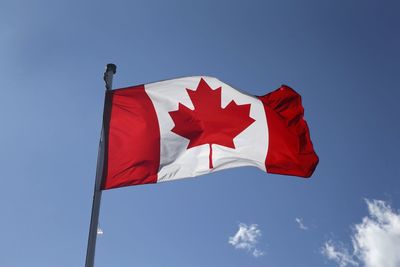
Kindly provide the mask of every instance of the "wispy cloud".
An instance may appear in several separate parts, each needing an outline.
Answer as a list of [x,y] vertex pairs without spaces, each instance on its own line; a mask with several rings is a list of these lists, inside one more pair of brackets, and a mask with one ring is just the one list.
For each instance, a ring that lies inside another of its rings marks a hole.
[[258,249],[254,249],[252,253],[253,256],[256,257],[256,258],[264,255],[264,252]]
[[304,230],[308,230],[308,227],[304,225],[303,220],[302,218],[295,218],[295,220],[297,223],[300,229]]
[[346,250],[330,241],[325,243],[321,251],[327,258],[338,263],[340,267],[351,265],[355,266],[360,265],[367,267],[396,267],[400,266],[400,213],[392,209],[389,204],[381,200],[370,200],[366,199],[366,203],[368,207],[368,216],[364,217],[361,223],[354,225],[353,229],[353,233],[351,237],[353,251],[351,254]]
[[353,259],[353,255],[349,253],[347,249],[342,245],[338,245],[338,244],[334,245],[332,240],[330,240],[326,242],[325,243],[321,250],[322,254],[326,256],[329,260],[335,261],[340,267],[344,267],[352,265],[353,266],[358,266],[358,263]]
[[260,229],[259,229],[257,224],[253,224],[249,225],[243,223],[239,223],[239,228],[235,235],[231,237],[229,237],[229,244],[230,244],[237,249],[240,249],[245,250],[249,252],[255,257],[259,257],[265,254],[264,253],[264,252],[255,247],[257,246],[258,241],[262,234]]

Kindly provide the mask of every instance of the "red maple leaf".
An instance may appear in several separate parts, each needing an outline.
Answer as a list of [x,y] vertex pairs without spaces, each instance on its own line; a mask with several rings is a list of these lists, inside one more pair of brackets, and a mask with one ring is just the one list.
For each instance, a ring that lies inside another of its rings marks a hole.
[[190,140],[187,149],[205,144],[209,144],[210,148],[209,161],[209,168],[213,169],[212,158],[212,143],[231,148],[235,148],[233,141],[234,138],[254,122],[255,120],[249,116],[251,104],[238,105],[232,100],[225,108],[221,108],[221,95],[222,87],[213,90],[202,77],[196,90],[186,89],[194,107],[193,111],[179,102],[178,110],[169,112],[170,115],[175,125],[171,131],[181,136]]

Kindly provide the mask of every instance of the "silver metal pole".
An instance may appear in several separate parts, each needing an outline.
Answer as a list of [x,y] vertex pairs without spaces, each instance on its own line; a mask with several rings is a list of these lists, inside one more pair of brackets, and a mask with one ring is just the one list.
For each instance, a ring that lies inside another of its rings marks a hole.
[[[93,267],[94,263],[96,243],[98,224],[100,207],[101,197],[102,195],[101,186],[104,175],[103,173],[104,167],[104,157],[105,145],[104,140],[105,136],[104,129],[104,119],[101,132],[101,136],[99,144],[97,163],[93,200],[92,207],[91,219],[89,232],[87,250],[85,267]],[[111,90],[112,88],[113,75],[116,73],[116,65],[112,64],[107,64],[106,70],[104,74],[104,78],[106,90]]]

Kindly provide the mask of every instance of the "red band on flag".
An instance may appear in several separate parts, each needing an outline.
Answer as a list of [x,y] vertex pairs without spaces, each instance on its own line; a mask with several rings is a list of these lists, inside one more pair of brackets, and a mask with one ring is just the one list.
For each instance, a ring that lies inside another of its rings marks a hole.
[[269,133],[269,140],[268,153],[266,159],[266,168],[269,173],[292,175],[304,177],[310,177],[315,169],[319,160],[313,148],[308,127],[306,121],[303,119],[304,111],[301,101],[301,96],[287,85],[282,87],[268,94],[258,97],[263,103],[267,118]]
[[144,85],[131,87],[120,90],[107,91],[106,100],[106,107],[109,106],[106,110],[105,119],[105,124],[107,128],[105,130],[106,137],[105,166],[105,174],[102,189],[108,189],[125,186],[152,183],[156,183],[160,160],[160,132],[156,112],[152,102],[145,91]]

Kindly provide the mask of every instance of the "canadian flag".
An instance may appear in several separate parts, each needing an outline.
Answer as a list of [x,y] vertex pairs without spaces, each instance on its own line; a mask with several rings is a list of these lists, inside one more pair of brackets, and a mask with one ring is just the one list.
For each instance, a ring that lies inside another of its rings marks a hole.
[[311,142],[308,127],[303,118],[303,109],[300,95],[286,85],[264,96],[251,96],[237,90],[215,78],[203,77],[186,77],[119,89],[106,92],[106,106],[104,115],[105,139],[104,174],[102,189],[108,189],[139,184],[156,183],[201,175],[224,169],[245,166],[253,166],[270,173],[310,177],[318,163],[318,159]]

